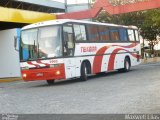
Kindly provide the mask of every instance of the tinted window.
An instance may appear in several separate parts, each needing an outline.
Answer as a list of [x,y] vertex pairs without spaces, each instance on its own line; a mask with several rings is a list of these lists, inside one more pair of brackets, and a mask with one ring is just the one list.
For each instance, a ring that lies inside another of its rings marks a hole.
[[99,26],[99,32],[100,40],[103,41],[108,41],[109,39],[109,29],[107,27],[103,26]]
[[127,30],[123,28],[119,29],[120,36],[120,40],[123,41],[128,41]]
[[127,29],[128,33],[129,41],[135,41],[134,32],[133,30],[129,29],[128,31]]
[[83,25],[76,25],[75,23],[74,27],[75,39],[77,41],[81,41],[86,40],[86,33],[85,26]]
[[137,30],[135,30],[135,33],[136,41],[139,41],[139,35]]
[[111,32],[111,39],[114,41],[119,41],[120,40],[119,33],[118,29],[111,29],[110,34]]
[[99,41],[98,29],[97,28],[99,27],[95,26],[92,26],[91,25],[87,26],[89,40],[92,41]]

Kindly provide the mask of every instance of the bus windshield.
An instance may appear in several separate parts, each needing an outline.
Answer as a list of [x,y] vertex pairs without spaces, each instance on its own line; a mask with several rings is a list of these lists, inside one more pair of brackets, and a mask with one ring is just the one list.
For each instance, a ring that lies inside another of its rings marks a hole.
[[60,26],[47,26],[49,27],[36,28],[27,30],[23,30],[21,34],[21,42],[20,57],[22,61],[30,60],[45,59],[49,58],[58,57],[62,56],[62,41],[61,37]]

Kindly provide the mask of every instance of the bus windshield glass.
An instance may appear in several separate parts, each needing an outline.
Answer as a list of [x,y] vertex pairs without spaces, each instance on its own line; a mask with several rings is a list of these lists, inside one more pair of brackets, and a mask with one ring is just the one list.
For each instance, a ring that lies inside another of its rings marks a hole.
[[49,27],[35,28],[36,29],[23,30],[21,34],[21,44],[20,57],[22,61],[31,60],[44,59],[56,57],[61,57],[62,55],[62,44],[61,35],[60,26],[47,26]]

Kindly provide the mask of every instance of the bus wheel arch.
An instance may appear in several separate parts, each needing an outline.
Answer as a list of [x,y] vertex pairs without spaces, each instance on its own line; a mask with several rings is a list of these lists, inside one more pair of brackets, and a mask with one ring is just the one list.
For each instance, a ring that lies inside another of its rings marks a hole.
[[81,71],[80,69],[81,74],[80,72],[81,76],[80,77],[82,81],[86,81],[87,79],[87,75],[90,74],[91,74],[91,62],[90,64],[89,60],[84,60],[81,65]]

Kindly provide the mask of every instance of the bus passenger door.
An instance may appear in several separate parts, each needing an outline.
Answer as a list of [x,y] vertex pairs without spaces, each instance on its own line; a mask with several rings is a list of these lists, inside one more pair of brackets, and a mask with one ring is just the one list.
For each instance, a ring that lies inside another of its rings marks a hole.
[[72,24],[66,24],[68,25],[64,25],[63,28],[63,38],[64,42],[63,43],[64,47],[62,48],[64,48],[63,52],[64,56],[65,68],[66,78],[70,78],[75,77],[75,72],[76,74],[75,69],[75,63],[74,52],[75,46],[74,41],[74,37]]

